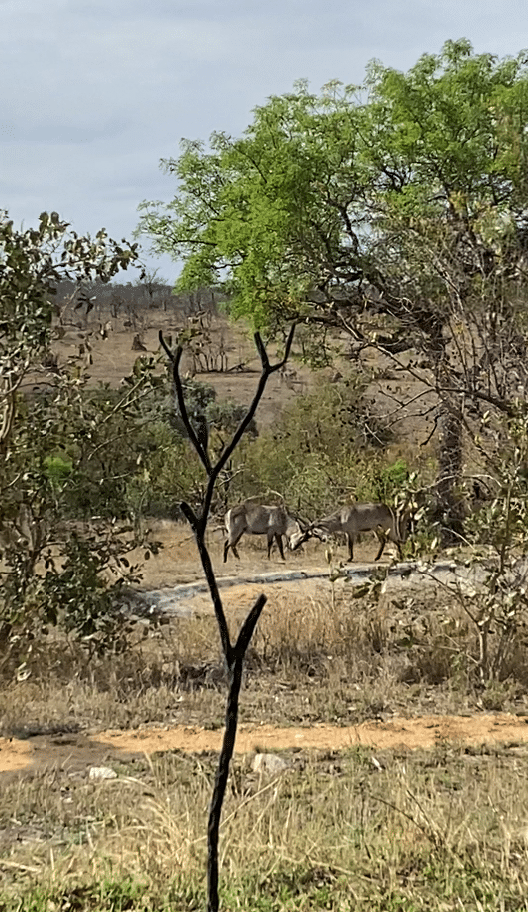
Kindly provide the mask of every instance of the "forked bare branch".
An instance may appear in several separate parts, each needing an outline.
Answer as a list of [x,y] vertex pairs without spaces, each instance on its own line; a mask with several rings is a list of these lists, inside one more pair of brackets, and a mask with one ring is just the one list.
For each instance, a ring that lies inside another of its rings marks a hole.
[[235,741],[238,722],[239,699],[245,655],[261,613],[267,600],[263,593],[258,597],[242,626],[235,644],[231,640],[220,593],[205,539],[205,534],[215,485],[221,471],[228,461],[254,416],[270,376],[283,367],[289,357],[295,330],[295,323],[290,329],[282,360],[272,366],[259,332],[253,337],[261,360],[262,370],[256,391],[251,404],[229,443],[224,449],[216,463],[212,464],[206,448],[194,430],[186,407],[183,386],[179,371],[183,348],[180,344],[173,355],[165,342],[161,330],[159,336],[160,343],[172,363],[174,385],[181,417],[189,438],[207,473],[208,481],[200,514],[196,513],[188,503],[183,502],[179,505],[194,532],[204,573],[209,589],[218,626],[223,653],[228,672],[228,693],[226,707],[226,723],[209,811],[208,830],[208,912],[217,912],[219,907],[218,886],[218,842],[221,813]]

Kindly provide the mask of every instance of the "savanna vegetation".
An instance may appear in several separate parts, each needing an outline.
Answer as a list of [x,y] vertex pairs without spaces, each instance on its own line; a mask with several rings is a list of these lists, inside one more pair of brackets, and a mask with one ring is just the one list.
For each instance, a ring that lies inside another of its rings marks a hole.
[[[206,546],[206,520],[246,497],[281,497],[297,513],[314,518],[351,499],[413,504],[418,523],[406,554],[421,559],[424,576],[440,549],[469,571],[463,585],[387,595],[384,569],[361,589],[346,588],[337,552],[329,550],[332,603],[288,604],[268,620],[264,611],[247,654],[241,720],[351,723],[390,712],[526,708],[528,397],[526,363],[528,74],[526,55],[500,60],[461,41],[447,42],[439,55],[425,55],[405,74],[372,62],[361,87],[332,82],[317,96],[304,84],[258,108],[242,138],[215,132],[208,143],[184,140],[180,156],[163,164],[179,183],[171,203],[142,203],[140,229],[155,247],[185,262],[174,297],[152,275],[119,289],[108,280],[138,260],[137,245],[76,236],[55,213],[41,215],[38,228],[18,232],[4,213],[0,222],[0,623],[3,727],[6,733],[174,721],[222,724],[225,672],[212,619],[139,626],[130,620],[129,597],[159,543],[145,531],[151,518],[190,519],[199,544]],[[230,777],[221,832],[222,903],[230,909],[518,909],[526,902],[526,842],[521,754],[440,747],[430,755],[372,757],[363,750],[324,756],[297,755],[285,774],[265,783],[236,761]],[[212,759],[176,755],[123,767],[127,784],[113,794],[102,783],[64,782],[57,771],[8,785],[0,829],[4,893],[0,905],[7,910],[203,908],[204,817],[212,786]],[[236,450],[228,447],[246,409],[217,395],[211,376],[228,370],[224,348],[210,333],[216,307],[254,331],[282,358],[289,328],[297,326],[290,358],[317,371],[339,368],[333,382],[315,382],[266,427],[255,414]],[[91,350],[85,333],[76,357],[61,362],[53,351],[69,310],[80,316],[82,333],[95,318],[103,338],[108,320],[125,319],[135,335],[137,360],[119,388],[90,382]],[[188,420],[175,402],[165,355],[144,351],[145,314],[155,309],[177,316],[177,343],[188,352],[192,369],[181,379]],[[391,409],[380,407],[379,391],[389,370],[398,371]],[[222,657],[231,673],[229,633]]]

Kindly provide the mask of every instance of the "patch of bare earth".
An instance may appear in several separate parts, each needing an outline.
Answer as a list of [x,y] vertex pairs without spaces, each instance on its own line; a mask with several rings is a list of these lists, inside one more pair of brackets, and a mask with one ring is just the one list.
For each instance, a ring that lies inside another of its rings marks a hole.
[[[86,326],[70,327],[61,339],[53,342],[53,350],[62,365],[70,359],[76,357],[89,341],[91,355],[88,369],[88,385],[107,384],[112,388],[119,388],[124,377],[130,375],[138,356],[155,356],[160,352],[159,335],[160,329],[167,338],[175,338],[185,323],[160,310],[151,310],[145,317],[146,326],[140,334],[144,352],[133,348],[133,340],[137,330],[124,328],[122,320],[115,318],[108,321],[111,327],[108,337],[104,339],[99,335],[97,321],[88,322]],[[249,405],[255,393],[261,371],[261,364],[250,334],[232,326],[224,316],[216,316],[208,332],[211,368],[215,362],[214,352],[221,349],[225,352],[224,369],[200,370],[196,375],[196,380],[214,387],[219,399],[230,400],[243,405]],[[257,419],[259,426],[267,426],[277,418],[285,404],[309,388],[313,373],[307,368],[295,364],[284,374],[272,375],[259,405]],[[181,363],[182,375],[189,374],[194,377],[197,364],[185,351]]]
[[[307,728],[280,728],[264,724],[240,727],[235,746],[236,753],[270,750],[300,749],[305,750],[343,750],[358,746],[386,749],[429,749],[447,742],[463,745],[522,743],[528,742],[528,719],[506,714],[484,714],[475,717],[429,716],[416,719],[395,718],[389,722],[366,722],[353,726],[318,725]],[[170,729],[148,729],[137,731],[106,731],[91,735],[38,736],[28,741],[13,739],[0,739],[0,773],[48,767],[72,770],[95,766],[114,760],[129,760],[135,757],[176,750],[191,753],[220,750],[222,733],[198,727],[177,726]]]

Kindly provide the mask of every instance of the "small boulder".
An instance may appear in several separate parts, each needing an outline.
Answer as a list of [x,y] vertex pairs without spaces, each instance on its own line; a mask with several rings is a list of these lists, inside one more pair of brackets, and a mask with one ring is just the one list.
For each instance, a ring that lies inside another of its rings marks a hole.
[[287,760],[277,754],[263,753],[257,753],[253,760],[252,767],[253,771],[272,776],[279,774],[291,768],[292,764]]
[[89,771],[89,779],[92,780],[113,779],[117,778],[117,773],[112,769],[108,767],[91,767]]

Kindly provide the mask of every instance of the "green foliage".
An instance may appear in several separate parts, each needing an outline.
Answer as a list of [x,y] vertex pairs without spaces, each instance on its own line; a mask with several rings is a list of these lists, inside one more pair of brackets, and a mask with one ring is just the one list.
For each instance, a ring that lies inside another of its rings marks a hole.
[[[54,562],[48,559],[47,570],[38,594],[42,616],[47,623],[56,624],[60,622],[62,628],[73,633],[88,650],[97,654],[122,651],[127,645],[131,627],[119,605],[119,597],[124,585],[140,581],[139,566],[131,566],[123,551],[123,546],[111,533],[101,537],[81,538],[73,533],[65,543],[60,555],[61,569],[58,573]],[[117,579],[109,583],[103,575],[109,568]]]
[[383,499],[403,484],[407,471],[405,463],[401,460],[387,467],[379,443],[388,437],[373,416],[365,415],[362,399],[362,385],[352,375],[349,380],[339,384],[323,383],[312,392],[296,399],[285,408],[273,427],[262,432],[257,439],[243,441],[240,452],[240,467],[230,487],[230,499],[254,496],[268,497],[268,492],[279,492],[290,505],[311,516],[353,499],[365,501]]
[[54,555],[49,547],[40,547],[38,553],[46,568],[43,575],[29,565],[20,540],[19,547],[5,551],[6,570],[0,585],[0,636],[4,649],[4,668],[20,673],[26,666],[31,656],[37,656],[44,647],[49,625],[60,627],[73,635],[91,653],[119,652],[126,647],[130,633],[130,627],[120,607],[120,595],[124,585],[136,582],[140,579],[139,565],[131,566],[126,556],[135,543],[125,541],[110,527],[101,534],[80,536],[72,532]]
[[[183,499],[198,508],[203,499],[206,481],[202,465],[189,441],[175,398],[162,398],[158,418],[140,431],[134,442],[134,452],[144,447],[145,451],[137,471],[128,477],[123,501],[136,513],[136,505],[141,504],[141,509],[154,515],[181,517],[179,505]],[[228,400],[218,400],[213,386],[189,378],[183,385],[186,406],[190,420],[197,432],[205,425],[208,433],[208,449],[213,456],[221,454],[226,442],[234,433],[246,413],[246,407]],[[249,424],[248,433],[250,438],[257,435],[255,420]],[[220,489],[219,496],[223,503],[224,493]]]
[[4,209],[0,211],[0,348],[4,357],[9,357],[13,370],[8,383],[4,382],[2,393],[7,396],[18,387],[20,377],[28,370],[30,359],[47,346],[52,314],[51,298],[55,293],[61,279],[72,278],[79,280],[98,277],[106,282],[121,269],[133,264],[137,258],[137,244],[121,246],[109,239],[103,228],[94,238],[78,236],[55,212],[41,214],[38,227],[17,232]]
[[46,457],[44,461],[45,471],[52,488],[55,492],[59,492],[66,481],[71,476],[73,468],[72,461],[56,455],[51,455]]
[[375,491],[373,500],[391,504],[395,494],[402,491],[409,479],[409,469],[405,460],[400,457],[393,463],[380,465],[375,473]]
[[[128,480],[137,470],[140,447],[123,446],[123,439],[133,439],[134,427],[121,394],[100,400],[97,392],[88,394],[76,383],[72,386],[68,378],[55,376],[50,384],[53,390],[49,397],[38,396],[31,402],[18,396],[9,443],[0,473],[0,481],[4,492],[0,525],[0,542],[5,571],[0,581],[0,630],[5,645],[10,644],[14,658],[23,658],[28,642],[37,637],[44,624],[60,622],[85,640],[93,635],[93,647],[100,650],[111,647],[112,634],[108,623],[105,630],[89,628],[93,619],[106,613],[115,595],[115,586],[106,584],[98,575],[109,564],[118,567],[131,546],[110,523],[104,546],[99,539],[89,537],[82,541],[58,524],[92,516],[96,512],[111,519],[127,513],[126,493]],[[70,591],[69,609],[59,611],[62,595]],[[47,566],[44,582],[38,567],[44,560]],[[60,559],[61,541],[65,541],[64,567]],[[78,597],[78,613],[74,621],[73,602]],[[58,546],[59,560],[51,559]],[[115,621],[114,634],[123,623]]]
[[[342,170],[337,183],[346,175],[354,184],[353,164],[357,133],[356,110],[326,96],[318,100],[300,83],[296,92],[283,98],[273,97],[266,106],[255,110],[255,121],[239,141],[220,133],[212,135],[208,152],[200,142],[183,142],[181,158],[164,163],[167,171],[176,175],[181,189],[174,201],[166,207],[144,203],[141,230],[150,234],[157,249],[163,249],[162,225],[171,224],[171,243],[186,263],[178,286],[185,288],[214,283],[227,274],[223,286],[234,296],[233,313],[249,315],[256,327],[269,323],[270,302],[285,321],[292,315],[311,283],[317,253],[321,259],[328,235],[337,241],[339,233],[339,213],[326,204],[320,218],[316,213],[324,198],[334,192],[334,167],[340,162]],[[332,148],[328,156],[328,138]]]
[[[0,213],[0,350],[2,365],[0,384],[0,544],[4,570],[0,582],[0,635],[7,657],[15,663],[39,646],[46,624],[59,621],[100,652],[112,646],[117,626],[107,620],[117,585],[106,585],[101,574],[104,568],[120,567],[131,544],[122,540],[112,527],[104,542],[66,536],[64,568],[53,557],[57,543],[59,519],[92,515],[95,510],[110,517],[126,512],[122,500],[127,478],[136,468],[137,456],[129,445],[148,390],[155,388],[154,364],[137,363],[125,389],[115,394],[103,389],[87,394],[86,381],[80,366],[58,367],[47,358],[53,310],[52,299],[61,280],[89,281],[97,278],[104,282],[137,259],[136,245],[117,245],[101,229],[94,238],[80,237],[54,213],[41,215],[38,228],[18,232],[4,212]],[[47,569],[44,578],[39,570],[43,562]]]
[[140,470],[132,477],[128,479],[126,498],[127,503],[142,503],[144,512],[154,515],[179,517],[179,504],[183,499],[193,503],[200,500],[204,482],[203,467],[188,442],[175,430],[163,422],[158,421],[150,426],[144,432],[148,437],[150,448],[142,463]]
[[528,90],[525,54],[499,61],[490,54],[475,55],[468,41],[447,42],[439,55],[425,55],[406,74],[371,63],[362,89],[333,82],[315,96],[301,81],[292,93],[273,97],[254,111],[254,120],[238,140],[221,133],[212,134],[208,149],[203,143],[184,141],[180,158],[165,161],[165,169],[178,179],[178,193],[170,204],[142,203],[140,230],[150,236],[156,249],[174,253],[185,262],[179,285],[184,288],[221,281],[233,297],[232,313],[250,317],[256,327],[290,320],[293,315],[312,315],[323,302],[350,302],[352,289],[356,287],[358,303],[364,302],[364,279],[385,293],[391,270],[399,271],[395,222],[411,238],[426,237],[436,224],[463,220],[487,244],[491,239],[503,245],[518,222],[526,196],[526,104]]
[[[177,194],[170,204],[143,203],[140,230],[151,237],[156,249],[170,252],[185,261],[179,287],[215,282],[231,295],[229,312],[275,334],[295,318],[307,329],[306,356],[324,364],[328,327],[349,335],[359,356],[371,345],[389,354],[407,380],[431,391],[438,442],[438,512],[444,516],[443,537],[462,534],[455,491],[461,480],[463,426],[474,436],[485,409],[491,409],[499,428],[503,416],[527,411],[526,326],[526,212],[528,199],[528,58],[525,52],[501,60],[490,54],[475,54],[468,40],[447,41],[438,55],[426,54],[406,73],[372,62],[360,88],[333,82],[314,95],[302,81],[288,94],[273,97],[254,111],[253,120],[239,139],[216,132],[208,143],[184,142],[180,157],[164,163],[178,181]],[[401,354],[413,349],[421,354],[420,363]]]
[[473,513],[466,525],[475,549],[468,561],[476,573],[475,583],[456,587],[457,598],[474,626],[478,643],[478,651],[475,661],[481,683],[506,679],[519,659],[520,646],[528,626],[527,560],[528,556],[528,418],[521,418],[508,423],[510,443],[509,451],[504,451],[495,466],[494,496]]
[[[246,408],[229,400],[218,400],[214,387],[206,383],[190,378],[182,383],[186,408],[191,422],[202,419],[206,422],[209,432],[216,431],[221,440],[232,435],[240,423],[246,412]],[[177,401],[173,397],[168,415],[169,424],[183,437],[187,437],[187,433],[180,415]],[[248,430],[249,434],[256,435],[256,423],[254,419],[250,424]]]
[[159,419],[162,409],[162,401],[159,395],[157,381],[147,373],[141,375],[126,392],[112,390],[107,386],[85,392],[79,404],[82,408],[70,420],[69,448],[74,464],[74,472],[68,485],[64,490],[61,506],[63,516],[87,518],[94,515],[110,518],[128,515],[127,491],[130,481],[142,468],[154,446],[149,431],[151,422]]

